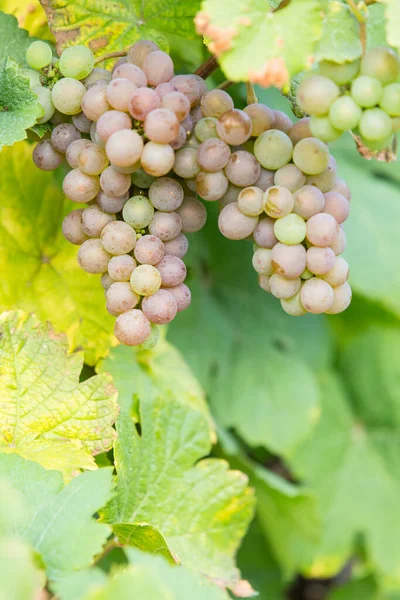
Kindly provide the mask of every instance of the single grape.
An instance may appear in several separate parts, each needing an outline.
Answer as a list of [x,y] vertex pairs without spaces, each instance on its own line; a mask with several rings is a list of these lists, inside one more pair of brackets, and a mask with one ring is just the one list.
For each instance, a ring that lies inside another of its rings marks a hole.
[[214,201],[219,199],[226,193],[228,186],[228,180],[223,171],[212,172],[201,171],[196,178],[196,192],[203,200]]
[[326,143],[334,141],[342,135],[343,131],[335,128],[332,124],[328,116],[320,117],[313,115],[310,120],[310,127],[313,137],[321,140]]
[[101,68],[96,67],[92,71],[83,81],[83,83],[87,89],[88,89],[94,85],[99,81],[103,82],[107,82],[111,80],[112,75],[108,70]]
[[[87,94],[85,86],[78,80],[66,77],[57,81],[52,90],[52,101],[56,109],[67,115],[73,115],[81,112],[81,103],[83,103],[83,98]],[[84,110],[86,116],[90,117]]]
[[174,66],[172,60],[164,51],[156,50],[147,55],[143,62],[143,70],[147,78],[148,83],[153,86],[157,86],[161,83],[170,81],[174,74]]
[[131,80],[124,78],[114,78],[109,83],[106,90],[106,95],[108,103],[115,109],[119,111],[128,112],[129,110],[131,98],[138,88]]
[[205,225],[207,218],[207,212],[205,206],[196,197],[185,197],[181,205],[177,210],[177,213],[181,219],[182,227],[182,231],[185,232],[190,233],[199,231]]
[[98,175],[102,173],[104,169],[106,169],[109,163],[106,155],[104,149],[94,144],[89,145],[85,145],[80,151],[78,155],[78,168],[87,175]]
[[203,113],[205,117],[213,117],[218,119],[221,115],[230,110],[234,109],[234,104],[232,99],[228,93],[222,90],[218,89],[214,89],[205,93],[202,97],[200,105]]
[[400,83],[391,83],[393,84],[386,85],[383,89],[383,93],[380,101],[380,105],[383,110],[391,116],[400,116]]
[[147,114],[144,123],[144,131],[147,138],[156,143],[167,144],[173,141],[177,136],[179,132],[179,122],[175,114],[169,110],[164,108],[162,108],[153,110]]
[[249,116],[252,122],[252,131],[251,136],[258,137],[262,133],[267,130],[272,129],[278,129],[275,125],[275,116],[274,111],[265,105],[259,103],[255,103],[249,105],[244,108],[244,112]]
[[295,165],[291,164],[287,164],[276,171],[274,179],[275,186],[282,186],[288,188],[292,193],[296,191],[303,186],[306,182],[306,178],[304,174]]
[[217,138],[210,138],[201,143],[197,150],[197,162],[204,171],[214,172],[222,170],[227,164],[231,155],[229,146],[224,141]]
[[107,269],[108,263],[111,257],[111,256],[103,247],[99,239],[90,239],[83,242],[79,249],[77,259],[78,257],[78,262],[82,269],[91,274],[103,274]]
[[318,68],[319,74],[324,76],[330,79],[340,86],[351,82],[357,75],[360,69],[360,59],[357,60],[340,64],[332,61],[324,60],[319,63]]
[[284,311],[288,314],[292,316],[304,316],[307,312],[302,305],[300,295],[300,291],[293,296],[293,297],[285,299],[281,299],[281,305]]
[[106,152],[109,159],[114,165],[121,167],[126,167],[135,164],[141,157],[144,147],[142,137],[137,132],[130,129],[120,129],[109,136],[106,143]]
[[126,56],[118,59],[113,66],[112,70],[111,75],[112,76],[118,67],[128,62],[128,60],[127,56]]
[[83,112],[81,112],[77,114],[72,116],[72,120],[74,125],[79,132],[84,133],[88,133],[90,132],[90,128],[93,122],[89,120]]
[[301,275],[301,279],[303,280],[307,280],[314,276],[313,273],[312,273],[306,268]]
[[216,128],[218,136],[229,145],[240,145],[247,141],[251,135],[252,129],[252,122],[249,116],[244,111],[237,109],[232,109],[220,116],[217,122]]
[[324,213],[320,213],[309,218],[307,222],[307,239],[312,244],[319,247],[324,247],[331,246],[335,240],[339,230],[339,226],[332,215]]
[[326,145],[321,141],[315,138],[307,138],[300,141],[295,147],[293,153],[293,161],[299,169],[308,175],[315,175],[323,172],[328,167],[329,161],[329,151]]
[[80,139],[76,140],[69,145],[66,151],[65,157],[69,165],[74,169],[78,168],[78,157],[80,152],[86,145],[90,145],[92,143],[86,139]]
[[112,310],[110,314],[117,315],[134,308],[138,303],[140,299],[138,295],[133,291],[129,282],[116,282],[111,284],[111,285],[106,292],[107,308]]
[[125,312],[117,317],[114,328],[114,332],[117,339],[123,344],[131,346],[137,346],[144,343],[148,339],[151,334],[151,324],[140,309],[133,309]]
[[[194,127],[194,123],[191,115],[189,114],[185,119],[181,121],[181,125],[184,129],[188,137],[192,132]],[[197,139],[194,135],[194,138],[197,143]]]
[[347,239],[346,235],[344,231],[340,226],[336,237],[332,243],[330,245],[334,252],[336,256],[340,255],[345,250],[347,243]]
[[261,247],[264,248],[272,249],[278,242],[274,232],[274,225],[275,221],[267,217],[267,218],[260,219],[253,233],[253,238],[256,244]]
[[154,266],[146,264],[138,266],[132,273],[130,280],[132,288],[136,293],[142,296],[149,296],[158,291],[161,286],[161,275],[158,269]]
[[147,81],[146,76],[143,70],[139,67],[131,63],[126,63],[122,64],[115,69],[112,74],[112,79],[122,78],[123,79],[127,79],[134,83],[137,88],[146,87],[147,85]]
[[344,282],[344,283],[334,288],[333,289],[333,301],[330,307],[326,312],[328,314],[337,314],[342,312],[347,309],[351,302],[352,296],[352,291],[350,286],[348,282]]
[[143,63],[146,57],[152,52],[159,50],[159,48],[155,42],[148,40],[139,40],[129,48],[127,57],[129,62],[141,68],[143,67]]
[[277,298],[282,299],[287,299],[291,298],[299,292],[301,285],[301,281],[300,277],[293,279],[287,279],[278,273],[274,273],[270,278],[269,283],[271,293]]
[[82,110],[88,119],[92,120],[93,122],[97,122],[101,115],[112,109],[107,99],[107,83],[103,86],[95,86],[88,89],[82,99]]
[[351,95],[357,105],[367,108],[372,107],[379,103],[382,96],[383,91],[381,83],[376,78],[364,75],[358,77],[352,82],[351,91]]
[[271,291],[270,284],[269,285],[270,277],[265,275],[259,274],[258,277],[258,281],[259,285],[261,288],[262,289],[268,293],[272,292]]
[[305,185],[294,193],[294,205],[293,212],[306,219],[307,219],[314,215],[323,211],[325,204],[325,199],[323,194],[320,189],[312,185]]
[[137,261],[142,264],[146,264],[155,265],[161,261],[164,256],[165,252],[164,244],[159,238],[154,235],[145,235],[138,239],[135,247],[134,254]]
[[347,130],[356,128],[360,120],[363,111],[351,96],[342,96],[336,100],[332,105],[329,112],[329,119],[333,127],[339,130]]
[[270,187],[274,185],[274,181],[275,173],[276,172],[261,168],[261,172],[260,176],[256,182],[255,181],[255,186],[265,191]]
[[289,214],[294,208],[294,196],[286,187],[280,186],[272,186],[265,191],[263,196],[264,210],[268,216],[275,218],[283,217]]
[[317,277],[313,277],[302,284],[300,295],[301,303],[307,311],[317,315],[328,311],[332,305],[334,297],[334,293],[332,288],[328,283]]
[[101,283],[104,290],[105,291],[107,291],[114,281],[107,272],[106,272],[101,275]]
[[128,282],[133,271],[137,266],[136,262],[133,257],[128,254],[113,256],[110,260],[108,264],[108,273],[113,280],[114,281]]
[[150,223],[154,214],[154,208],[149,200],[143,196],[140,195],[131,197],[125,204],[123,210],[123,220],[135,229],[139,230],[147,227]]
[[146,173],[155,177],[160,177],[166,175],[174,167],[175,155],[173,149],[167,144],[160,144],[153,142],[147,142],[144,147],[141,159],[141,164],[143,169]]
[[31,68],[39,71],[50,64],[52,61],[52,51],[49,45],[42,41],[38,40],[31,43],[28,47],[26,53],[26,61]]
[[168,291],[164,289],[160,289],[154,294],[143,299],[142,306],[143,312],[150,322],[160,325],[170,323],[175,317],[177,313],[177,302],[174,296]]
[[272,250],[264,248],[258,248],[254,253],[252,259],[252,263],[253,267],[258,274],[262,274],[264,275],[271,276],[273,272],[272,259]]
[[239,194],[237,202],[238,202],[238,207],[243,214],[254,217],[259,215],[264,211],[263,204],[263,200],[264,192],[260,188],[254,187],[247,187],[242,190]]
[[328,166],[323,172],[317,175],[308,175],[306,179],[307,185],[316,187],[324,193],[332,189],[335,183],[336,179],[336,162],[333,156],[330,156]]
[[136,233],[134,229],[124,221],[113,221],[105,226],[101,233],[101,242],[106,251],[113,255],[121,255],[130,253],[134,248],[136,244]]
[[185,185],[188,191],[188,193],[197,191],[196,190],[196,183],[195,178],[191,178],[193,179],[186,179],[184,182]]
[[235,185],[242,187],[247,187],[253,185],[259,179],[261,172],[261,168],[255,157],[251,153],[244,151],[236,151],[230,155],[228,162],[225,168],[225,174],[229,181]]
[[388,149],[392,147],[393,141],[393,135],[392,133],[388,136],[375,140],[368,139],[362,136],[361,135],[361,140],[363,144],[369,148],[374,151],[380,151],[384,149]]
[[154,181],[149,188],[149,199],[155,208],[161,211],[174,211],[182,204],[184,196],[184,192],[182,187],[179,182],[169,177],[163,177]]
[[218,138],[216,127],[218,122],[216,118],[210,117],[206,117],[199,120],[196,124],[194,128],[194,132],[197,139],[201,142],[211,138]]
[[372,108],[364,111],[360,120],[359,129],[362,136],[367,140],[376,141],[388,138],[392,132],[392,123],[390,118],[386,112],[379,108]]
[[89,238],[88,237],[83,228],[82,217],[83,209],[77,209],[69,213],[64,219],[62,225],[62,231],[65,238],[71,243],[76,245],[80,245]]
[[273,111],[275,119],[274,129],[279,130],[287,134],[290,130],[293,124],[292,121],[288,115],[287,115],[283,112],[279,110],[275,110]]
[[87,236],[94,238],[99,238],[104,227],[110,222],[115,221],[116,217],[115,214],[104,213],[96,204],[94,204],[83,210],[82,217],[82,222],[83,230]]
[[182,283],[185,279],[187,274],[186,267],[183,261],[178,257],[170,255],[166,255],[158,264],[157,267],[162,279],[162,285],[167,288],[174,287]]
[[297,101],[301,109],[305,112],[311,115],[322,116],[328,113],[331,105],[339,95],[339,87],[330,79],[322,75],[310,75],[303,78],[297,90]]
[[351,192],[348,186],[345,181],[340,179],[336,179],[332,187],[331,186],[331,191],[336,191],[346,197],[349,202],[351,201]]
[[109,213],[116,213],[120,212],[125,204],[129,197],[129,193],[127,191],[122,197],[115,197],[109,196],[101,190],[96,197],[97,204],[102,211]]
[[[170,82],[163,82],[155,87],[155,91],[159,96],[161,100],[162,100],[164,96],[170,93],[175,92],[177,91],[176,87]],[[190,104],[189,102],[189,106],[190,108]]]
[[149,225],[149,230],[151,234],[159,238],[163,241],[168,241],[174,239],[181,232],[182,224],[180,217],[176,212],[155,212],[155,213]]
[[157,345],[160,335],[160,329],[158,325],[152,324],[151,325],[151,332],[149,337],[143,343],[138,345],[137,348],[140,351],[147,351],[151,350]]
[[55,107],[53,102],[52,95],[51,91],[47,88],[38,86],[33,88],[32,90],[37,96],[39,105],[43,110],[42,116],[37,119],[37,124],[42,124],[50,120],[53,116],[55,112]]
[[87,203],[95,198],[100,189],[100,182],[98,176],[91,176],[84,173],[79,169],[74,169],[65,176],[63,183],[63,194],[72,201],[82,203]]
[[362,58],[361,63],[361,73],[377,79],[384,85],[392,83],[398,78],[400,71],[400,63],[398,55],[391,48],[385,47],[376,47],[367,51]]
[[177,237],[172,240],[164,242],[165,255],[177,256],[179,258],[183,259],[187,252],[189,247],[189,243],[187,237],[181,232]]
[[173,295],[177,303],[177,312],[181,312],[186,309],[190,305],[191,301],[191,293],[188,287],[183,283],[182,283],[177,286],[167,288],[169,292]]
[[347,219],[349,215],[350,210],[350,206],[348,201],[343,195],[338,192],[334,191],[330,191],[324,194],[325,200],[325,205],[324,212],[329,214],[333,216],[339,224],[343,223]]
[[258,222],[258,217],[251,217],[244,214],[240,211],[237,203],[230,203],[221,210],[218,220],[218,225],[221,232],[226,238],[233,240],[238,240],[245,239],[253,233]]
[[161,100],[155,91],[149,88],[139,88],[133,92],[128,105],[130,114],[136,119],[140,121],[144,121],[147,115],[152,111],[161,107]]
[[86,78],[91,72],[94,66],[94,56],[90,49],[82,45],[75,45],[77,46],[72,46],[64,50],[61,55],[59,62],[60,70],[64,77],[70,77],[79,80]]
[[56,151],[50,141],[51,140],[43,140],[36,145],[33,151],[32,157],[35,165],[40,169],[44,171],[50,171],[54,170],[59,167],[62,163],[64,158],[62,154]]
[[301,276],[306,267],[306,251],[303,245],[299,244],[298,245],[288,246],[278,242],[272,249],[272,264],[275,272],[283,276],[287,279],[294,279]]
[[126,194],[130,187],[131,183],[131,179],[129,175],[124,174],[117,172],[114,168],[110,166],[105,169],[102,173],[100,177],[100,182],[101,188],[106,195],[118,198]]
[[90,129],[90,137],[91,141],[97,145],[102,148],[105,148],[105,142],[102,140],[97,132],[97,123],[93,122]]
[[287,134],[290,138],[292,142],[293,146],[294,146],[301,140],[305,138],[312,137],[310,126],[310,117],[306,117],[301,119],[292,125],[291,129],[289,130]]
[[131,175],[133,184],[142,189],[148,189],[155,179],[153,176],[147,174],[143,169],[139,168]]
[[203,95],[208,91],[205,83],[203,79],[197,75],[190,75],[179,75],[175,76],[171,79],[171,83],[176,87],[176,89],[187,96],[192,107],[196,107],[200,102]]
[[122,130],[130,130],[132,127],[131,119],[126,113],[116,110],[111,110],[102,114],[97,122],[96,126],[96,130],[101,139],[106,142],[111,135],[117,131]]
[[323,275],[327,273],[333,267],[335,263],[336,257],[332,249],[328,247],[323,248],[312,246],[307,251],[306,256],[306,260],[307,268],[312,274],[317,275]]
[[190,109],[190,103],[188,99],[185,95],[177,91],[173,91],[161,97],[161,105],[163,109],[166,109],[175,114],[178,121],[182,121],[189,115]]
[[185,179],[192,178],[196,177],[200,172],[201,168],[197,161],[197,149],[190,147],[185,147],[177,151],[175,155],[175,161],[173,167],[174,172],[180,177]]
[[275,235],[279,241],[287,245],[296,245],[301,243],[305,239],[307,227],[306,223],[302,217],[296,214],[290,214],[276,220],[274,227],[274,231]]
[[225,193],[219,200],[220,207],[222,208],[228,204],[233,202],[237,202],[238,200],[239,193],[241,192],[242,188],[229,183],[228,186],[227,190]]
[[293,147],[291,140],[285,133],[278,130],[270,130],[262,133],[257,139],[254,146],[254,154],[261,166],[270,170],[276,170],[282,167],[288,163],[292,157]]
[[347,281],[349,273],[349,266],[346,260],[342,256],[337,256],[331,269],[321,276],[322,278],[330,284],[334,288],[339,285],[341,285]]

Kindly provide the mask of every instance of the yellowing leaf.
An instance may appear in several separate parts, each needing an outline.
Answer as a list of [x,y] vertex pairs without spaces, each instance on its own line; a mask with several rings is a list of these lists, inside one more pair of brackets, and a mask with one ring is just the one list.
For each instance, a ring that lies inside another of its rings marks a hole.
[[66,339],[62,336],[57,336],[49,326],[41,323],[33,316],[28,316],[19,311],[1,314],[0,322],[0,451],[17,453],[24,457],[39,462],[46,468],[59,469],[68,477],[79,469],[96,467],[90,455],[105,451],[111,447],[116,432],[112,427],[118,412],[116,399],[117,395],[110,376],[106,374],[95,376],[79,384],[79,377],[83,363],[82,353],[68,354]]
[[17,19],[20,27],[28,31],[30,35],[43,39],[54,41],[54,37],[49,29],[46,16],[44,10],[41,6],[39,0],[2,0],[1,7],[4,12],[14,15]]

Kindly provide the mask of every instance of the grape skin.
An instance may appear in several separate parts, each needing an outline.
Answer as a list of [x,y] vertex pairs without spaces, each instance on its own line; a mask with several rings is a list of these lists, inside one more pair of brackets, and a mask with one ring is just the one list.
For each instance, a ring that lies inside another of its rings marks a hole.
[[143,62],[143,70],[147,78],[148,83],[153,86],[156,86],[162,83],[170,81],[174,74],[174,66],[172,61],[168,54],[159,50],[155,50],[147,55]]
[[78,169],[78,157],[80,152],[86,145],[90,145],[92,143],[86,139],[79,139],[71,143],[67,148],[65,156],[68,163],[73,169]]
[[55,108],[64,114],[69,115],[78,114],[81,110],[81,104],[85,95],[87,94],[85,86],[78,80],[70,78],[64,78],[57,81],[52,90],[52,100]]
[[96,67],[92,71],[86,78],[82,81],[86,88],[88,89],[94,85],[98,81],[103,81],[107,82],[111,80],[112,75],[108,70],[101,68]]
[[318,117],[313,115],[310,120],[310,127],[313,137],[321,140],[326,143],[334,141],[342,135],[343,131],[335,128],[330,120],[329,116],[323,117]]
[[56,169],[62,164],[63,160],[63,155],[56,151],[49,140],[43,140],[37,144],[34,150],[32,155],[34,164],[40,169],[44,171],[51,171]]
[[205,207],[197,198],[185,197],[181,205],[177,210],[177,213],[181,219],[182,227],[182,232],[192,233],[200,230],[205,225],[207,218],[207,212]]
[[400,115],[400,83],[392,83],[384,87],[382,97],[380,101],[380,106],[385,112],[391,116],[395,117]]
[[156,212],[154,215],[152,220],[149,225],[149,230],[151,234],[159,238],[163,241],[169,241],[177,237],[181,231],[182,223],[179,215],[175,212]]
[[72,120],[74,125],[79,132],[84,133],[89,133],[92,123],[86,116],[83,112],[81,112],[77,114],[72,116]]
[[138,295],[132,290],[130,283],[126,282],[115,282],[110,285],[106,292],[107,308],[111,310],[113,315],[117,315],[134,308],[138,303],[140,299]]
[[143,265],[139,265],[132,273],[130,281],[132,288],[136,293],[142,296],[148,296],[157,292],[161,286],[161,274],[155,266],[145,264]]
[[160,289],[154,294],[143,299],[142,306],[143,312],[150,322],[160,325],[170,323],[175,317],[177,313],[177,302],[174,296],[168,291],[164,289]]
[[252,123],[250,117],[245,112],[238,109],[232,109],[222,114],[217,121],[217,132],[219,137],[229,145],[239,145],[244,143],[250,138],[252,129]]
[[343,85],[351,82],[355,78],[359,71],[361,62],[358,58],[357,60],[341,64],[326,60],[320,62],[318,66],[319,74],[324,75],[339,85]]
[[127,254],[122,255],[114,256],[110,259],[108,265],[108,273],[113,281],[122,282],[128,282],[133,271],[137,266],[136,262],[133,257]]
[[191,179],[197,176],[200,172],[201,168],[197,161],[197,149],[190,147],[185,147],[175,153],[175,161],[173,167],[174,172],[180,177],[187,179]]
[[160,98],[156,92],[149,88],[138,88],[132,95],[128,105],[129,111],[132,117],[140,121],[144,121],[147,115],[152,111],[161,107],[161,102]]
[[164,242],[165,255],[176,256],[182,260],[187,253],[189,247],[189,243],[187,237],[181,232],[177,237],[172,240]]
[[186,277],[187,273],[186,267],[184,263],[179,257],[167,255],[158,263],[157,268],[161,276],[162,286],[168,288],[175,287],[184,282]]
[[356,128],[360,120],[362,113],[362,111],[358,104],[349,96],[341,96],[332,105],[329,112],[329,119],[333,126],[334,127],[340,130],[347,130]]
[[329,152],[327,146],[322,141],[315,138],[307,138],[300,141],[295,147],[293,153],[293,161],[297,167],[307,175],[317,175],[323,172],[328,167],[329,161]]
[[268,107],[262,104],[257,103],[247,105],[244,109],[244,112],[249,116],[252,122],[252,131],[251,136],[258,137],[262,133],[267,130],[272,129],[278,129],[275,125],[275,120],[276,122],[274,111]]
[[129,224],[132,228],[140,230],[148,226],[153,218],[154,212],[154,208],[149,200],[143,196],[134,196],[125,203],[123,210],[123,218],[125,222]]
[[50,64],[52,60],[52,51],[49,45],[41,40],[38,40],[31,43],[27,49],[26,54],[26,60],[28,64],[31,68],[39,71]]
[[143,67],[143,63],[146,57],[152,52],[160,49],[155,42],[148,40],[139,40],[129,48],[127,57],[129,62],[141,68]]
[[205,93],[201,98],[200,106],[203,113],[205,117],[213,117],[218,119],[223,114],[229,110],[231,110],[235,107],[232,99],[227,92],[218,89],[214,89]]
[[264,210],[268,216],[275,218],[283,217],[289,214],[294,208],[294,196],[288,189],[282,186],[271,186],[264,194]]
[[289,189],[292,193],[296,191],[303,186],[306,182],[306,178],[302,171],[297,167],[293,164],[287,164],[276,171],[275,175],[274,180],[275,185],[279,186],[283,186]]
[[141,165],[145,172],[155,177],[160,177],[167,174],[172,168],[174,166],[175,156],[173,149],[167,144],[160,144],[153,142],[147,142],[144,147],[141,158]]
[[307,228],[305,221],[298,214],[289,214],[287,216],[277,219],[274,226],[274,231],[275,235],[279,241],[287,245],[296,245],[301,243],[305,239]]
[[112,75],[112,79],[120,78],[129,80],[134,83],[137,88],[146,87],[147,85],[147,81],[146,76],[143,70],[139,67],[131,63],[124,63],[119,66],[113,71]]
[[107,84],[104,86],[97,86],[89,88],[83,96],[81,103],[81,108],[86,117],[92,121],[97,122],[101,115],[112,109],[107,99]]
[[392,123],[390,118],[385,111],[379,108],[372,108],[364,111],[360,119],[359,128],[362,137],[368,140],[375,141],[387,138],[392,134]]
[[110,135],[107,140],[106,145],[106,152],[110,162],[119,167],[127,167],[136,163],[141,158],[144,147],[142,137],[135,131],[128,129],[122,129]]
[[64,219],[62,225],[62,231],[65,238],[71,243],[76,245],[80,245],[89,238],[83,229],[82,218],[83,209],[78,209],[70,212]]
[[133,95],[138,88],[131,80],[124,78],[113,78],[107,86],[106,94],[107,100],[112,107],[118,111],[129,112],[130,101]]
[[322,279],[326,281],[333,287],[341,285],[347,281],[349,274],[349,266],[346,260],[342,256],[337,256],[334,264],[329,271],[322,275]]
[[147,114],[144,123],[144,130],[147,137],[153,142],[163,144],[167,144],[173,141],[178,136],[179,130],[179,122],[175,114],[169,110],[164,108],[160,108],[153,110]]
[[221,232],[226,238],[233,240],[238,240],[245,239],[253,233],[258,222],[258,218],[245,215],[239,210],[237,203],[230,203],[222,209],[218,219],[218,225]]
[[324,212],[333,216],[339,224],[343,223],[347,219],[349,215],[350,210],[350,206],[348,201],[343,195],[335,191],[331,191],[324,194],[325,200],[325,205]]
[[44,112],[42,116],[36,120],[39,125],[46,122],[52,118],[56,110],[52,98],[52,94],[48,88],[38,86],[33,88],[32,91],[36,94],[38,98],[37,100]]
[[91,274],[103,274],[107,269],[108,263],[111,257],[111,256],[103,247],[100,239],[89,239],[82,243],[79,249],[77,258],[78,262],[82,269]]
[[123,344],[131,346],[136,346],[142,344],[151,335],[151,327],[150,323],[141,310],[137,309],[133,309],[125,312],[118,316],[115,322],[114,331],[116,338]]
[[291,140],[285,133],[275,129],[273,129],[262,133],[257,139],[254,146],[254,154],[261,166],[269,170],[276,170],[282,167],[288,163],[292,157],[293,147]]
[[130,176],[117,172],[114,168],[110,166],[105,169],[102,173],[100,177],[100,182],[101,188],[106,195],[118,198],[122,196],[129,190],[131,182]]
[[352,82],[351,91],[351,95],[357,104],[361,107],[365,108],[372,107],[379,103],[382,95],[382,85],[377,79],[365,75],[361,75]]
[[72,46],[64,50],[59,61],[59,68],[64,77],[70,77],[81,80],[87,77],[93,69],[94,65],[94,56],[90,49],[82,45],[75,45],[77,46]]
[[328,167],[321,173],[317,175],[308,175],[306,179],[307,185],[315,186],[324,193],[331,190],[335,184],[336,180],[336,162],[333,156],[330,156],[329,161]]
[[152,183],[149,189],[149,199],[155,208],[161,211],[173,211],[179,208],[183,201],[184,197],[184,192],[182,186],[175,180],[169,177],[162,177]]
[[69,123],[64,123],[55,127],[52,132],[51,137],[51,142],[55,150],[62,153],[65,153],[68,147],[72,142],[77,140],[81,138],[81,134],[76,128],[75,126]]
[[327,314],[337,314],[342,312],[347,309],[351,301],[352,293],[350,285],[346,282],[334,288],[333,289],[333,301],[329,308],[326,311]]
[[292,297],[287,299],[281,299],[281,305],[284,311],[288,314],[292,316],[304,316],[307,312],[303,306],[301,302],[300,295],[300,291]]
[[196,191],[201,198],[208,201],[213,201],[218,200],[226,193],[228,186],[228,180],[223,171],[212,172],[201,171],[196,178]]
[[312,216],[307,222],[307,238],[311,244],[320,247],[324,247],[331,246],[335,240],[339,230],[339,226],[334,218],[330,215],[326,213],[321,213]]
[[347,239],[346,235],[344,231],[340,226],[339,230],[334,240],[330,245],[336,256],[340,255],[345,250],[347,243]]
[[287,134],[290,130],[293,124],[292,121],[288,115],[287,115],[283,112],[279,110],[274,110],[273,113],[274,113],[275,121],[274,128],[283,132]]
[[308,249],[306,255],[306,262],[308,270],[315,275],[324,275],[330,271],[333,267],[335,265],[336,257],[332,249],[328,247],[321,248],[313,246]]
[[229,181],[235,185],[242,187],[247,187],[252,185],[259,179],[261,172],[261,168],[255,157],[247,151],[236,151],[230,155],[228,162],[224,170],[225,174]]
[[272,249],[278,242],[274,232],[274,220],[267,217],[267,218],[260,219],[253,233],[253,238],[256,244],[261,247],[264,248]]
[[173,91],[169,93],[162,96],[161,100],[161,104],[162,108],[167,109],[175,114],[178,120],[178,121],[182,122],[189,114],[190,110],[190,103],[186,96],[180,92],[176,91]]
[[362,58],[361,63],[361,73],[375,78],[379,80],[384,85],[392,83],[398,78],[400,70],[400,63],[399,58],[393,50],[387,47],[375,47],[367,52]]
[[210,172],[215,172],[220,171],[226,167],[230,158],[231,154],[229,146],[224,141],[217,138],[211,138],[202,142],[198,148],[196,157],[198,165],[204,170]]
[[95,198],[100,189],[100,182],[98,176],[91,176],[84,173],[78,169],[74,169],[68,173],[64,179],[63,184],[63,194],[73,202],[86,203]]
[[299,290],[301,286],[301,281],[299,277],[292,279],[287,279],[278,273],[274,273],[270,278],[269,283],[271,292],[276,298],[281,299],[288,299],[293,297]]
[[217,124],[217,119],[211,117],[207,117],[199,120],[196,124],[194,128],[194,132],[196,137],[199,142],[203,142],[208,139],[213,138],[217,138],[217,132],[216,128]]
[[95,144],[88,144],[81,149],[78,155],[78,168],[84,173],[88,175],[100,175],[104,169],[108,167],[109,163],[104,150]]
[[272,264],[275,270],[275,272],[283,276],[288,279],[294,279],[300,276],[304,271],[306,267],[306,251],[303,245],[299,244],[298,245],[288,246],[278,242],[272,249]]
[[111,197],[106,194],[101,190],[96,197],[97,204],[102,211],[108,213],[116,213],[120,212],[125,204],[129,197],[129,194],[127,193],[120,197]]
[[261,288],[262,289],[268,293],[272,292],[271,291],[270,285],[269,280],[270,282],[270,277],[265,275],[259,274],[258,277],[258,281],[259,285]]
[[294,206],[293,211],[297,214],[305,219],[307,219],[318,213],[322,212],[325,206],[325,199],[321,190],[314,186],[310,185],[305,185],[294,193]]
[[181,312],[186,309],[190,305],[191,301],[191,293],[188,287],[183,283],[182,283],[177,286],[166,288],[174,297],[177,303],[177,312]]
[[127,254],[133,250],[136,244],[136,233],[128,224],[122,221],[114,221],[109,223],[102,229],[100,238],[103,246],[108,253],[114,255],[120,255]]
[[292,125],[291,129],[287,133],[292,142],[293,146],[294,146],[301,140],[308,137],[312,137],[310,126],[310,117],[306,117],[301,119]]
[[268,249],[263,248],[259,248],[253,253],[252,263],[253,267],[258,274],[266,275],[271,276],[273,272],[272,259],[272,251]]
[[254,217],[260,215],[263,211],[263,197],[264,193],[260,188],[254,187],[246,187],[239,193],[238,198],[238,207],[241,212],[249,216],[253,216]]
[[101,275],[101,284],[104,290],[105,291],[109,290],[108,289],[114,281],[107,272],[106,272]]
[[304,78],[299,85],[297,93],[297,100],[300,107],[303,111],[311,115],[322,116],[328,113],[330,107],[339,95],[339,88],[334,82],[327,77],[320,75],[311,75]]
[[165,252],[165,248],[163,242],[157,237],[153,235],[145,235],[138,239],[135,247],[134,254],[135,258],[139,263],[144,264],[156,265],[161,261],[164,256]]
[[132,127],[131,119],[129,117],[126,113],[116,110],[111,110],[102,114],[97,122],[96,129],[101,139],[106,142],[111,135],[117,131],[131,129]]
[[99,237],[104,227],[109,223],[116,220],[115,214],[104,213],[95,203],[82,211],[82,224],[83,230],[87,236],[92,237]]
[[306,310],[314,314],[320,314],[328,311],[333,304],[334,296],[333,288],[325,281],[317,277],[313,277],[303,283],[300,294],[301,302]]
[[176,87],[176,89],[188,97],[191,107],[196,107],[200,102],[201,98],[207,90],[204,80],[200,77],[196,75],[176,75],[171,79],[171,83]]
[[147,174],[143,169],[139,168],[132,174],[132,181],[136,186],[140,188],[145,189],[149,188],[155,179],[153,176]]
[[343,195],[350,203],[351,199],[351,192],[348,186],[345,181],[340,179],[336,179],[332,187],[331,186],[331,191],[336,191]]

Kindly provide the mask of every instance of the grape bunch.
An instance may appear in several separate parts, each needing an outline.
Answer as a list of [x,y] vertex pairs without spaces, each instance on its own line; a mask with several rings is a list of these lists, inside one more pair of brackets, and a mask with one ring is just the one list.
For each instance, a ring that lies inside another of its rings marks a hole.
[[310,126],[312,135],[326,142],[333,141],[345,131],[350,130],[361,137],[364,145],[377,152],[390,145],[396,132],[400,130],[400,84],[397,80],[400,73],[400,61],[398,55],[389,47],[375,47],[364,54],[362,58],[352,62],[342,64],[326,61],[319,63],[317,71],[304,77],[297,90],[297,102],[302,110],[311,115]]

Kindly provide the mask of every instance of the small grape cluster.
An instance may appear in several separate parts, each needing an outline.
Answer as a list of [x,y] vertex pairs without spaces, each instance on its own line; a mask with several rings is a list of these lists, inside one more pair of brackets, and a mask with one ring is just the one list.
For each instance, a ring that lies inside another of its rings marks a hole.
[[304,77],[297,90],[297,102],[302,110],[311,115],[310,128],[313,135],[326,142],[335,141],[344,131],[351,130],[361,137],[363,144],[372,150],[378,151],[391,145],[395,133],[400,130],[400,84],[397,80],[400,73],[400,61],[398,55],[389,47],[376,47],[366,52],[361,59],[343,64],[326,61],[319,63],[317,71]]

